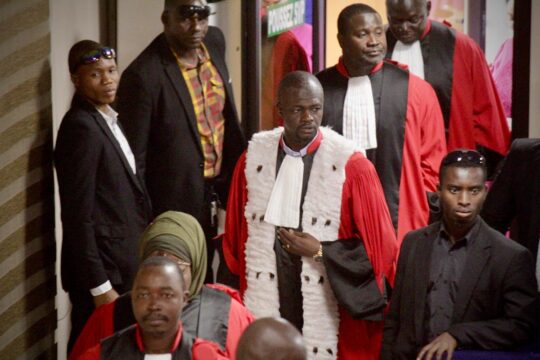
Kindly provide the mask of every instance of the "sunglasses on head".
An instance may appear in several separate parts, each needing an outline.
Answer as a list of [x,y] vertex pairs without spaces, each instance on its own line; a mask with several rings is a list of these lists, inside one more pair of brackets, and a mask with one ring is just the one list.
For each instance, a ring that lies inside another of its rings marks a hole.
[[93,50],[81,56],[79,61],[76,67],[81,65],[85,65],[92,64],[98,61],[102,58],[109,59],[116,59],[116,53],[113,48],[105,47],[101,47],[103,48]]
[[177,9],[179,15],[184,19],[190,19],[196,15],[199,20],[204,20],[208,18],[211,14],[211,10],[209,6],[189,5],[180,5]]
[[466,161],[478,165],[485,165],[486,161],[485,157],[478,152],[474,150],[456,150],[447,154],[443,160],[442,163],[443,166],[462,162]]

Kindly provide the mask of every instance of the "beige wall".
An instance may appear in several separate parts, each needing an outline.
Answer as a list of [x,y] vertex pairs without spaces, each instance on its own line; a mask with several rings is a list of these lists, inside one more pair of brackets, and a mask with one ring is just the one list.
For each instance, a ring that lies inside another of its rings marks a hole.
[[[327,1],[326,10],[326,68],[336,64],[341,54],[341,50],[337,40],[337,18],[342,9],[351,4],[358,3],[358,1],[346,0],[333,0]],[[387,23],[386,16],[385,0],[366,0],[362,2],[371,6],[381,14],[384,23]]]
[[49,0],[0,0],[0,188],[0,359],[56,359],[56,350],[54,339],[56,324],[55,293],[55,246],[52,216],[54,212],[53,203],[51,85],[51,40],[49,10]]
[[117,25],[118,37],[117,41],[119,70],[123,71],[131,62],[163,29],[160,19],[160,16],[163,9],[163,1],[135,0],[117,0]]
[[[51,62],[53,127],[53,135],[56,140],[56,134],[62,118],[69,108],[73,92],[73,86],[70,80],[67,59],[69,50],[75,42],[85,39],[100,41],[99,18],[99,0],[50,0]],[[66,293],[62,289],[59,269],[60,263],[58,260],[56,264],[57,270],[57,290],[56,303],[58,323],[56,333],[56,339],[58,348],[57,359],[62,360],[66,359],[66,351],[70,328],[70,303]],[[60,209],[57,184],[55,181],[55,218],[57,259],[60,259],[60,252],[62,235],[60,217]]]

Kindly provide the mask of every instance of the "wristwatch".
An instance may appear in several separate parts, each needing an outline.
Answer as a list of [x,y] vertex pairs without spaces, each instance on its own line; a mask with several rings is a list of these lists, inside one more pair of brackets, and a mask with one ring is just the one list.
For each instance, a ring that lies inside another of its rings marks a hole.
[[315,262],[322,262],[323,258],[323,250],[322,245],[320,245],[318,250],[312,257]]

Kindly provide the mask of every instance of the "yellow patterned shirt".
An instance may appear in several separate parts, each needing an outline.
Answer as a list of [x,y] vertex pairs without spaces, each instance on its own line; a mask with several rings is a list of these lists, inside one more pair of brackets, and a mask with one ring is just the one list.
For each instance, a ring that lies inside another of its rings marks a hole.
[[203,44],[197,52],[197,62],[190,64],[182,61],[178,55],[173,51],[180,69],[189,91],[197,121],[197,125],[204,157],[204,174],[205,178],[211,178],[219,175],[221,167],[222,161],[225,120],[223,115],[223,111],[225,104],[225,91],[223,81],[219,73],[212,62],[206,48]]

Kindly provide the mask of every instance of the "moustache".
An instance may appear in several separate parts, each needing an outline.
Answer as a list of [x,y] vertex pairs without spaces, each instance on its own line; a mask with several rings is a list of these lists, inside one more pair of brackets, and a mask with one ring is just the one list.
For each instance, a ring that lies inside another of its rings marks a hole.
[[169,321],[169,318],[165,315],[157,313],[152,313],[148,314],[143,317],[143,321],[152,321],[156,320]]

